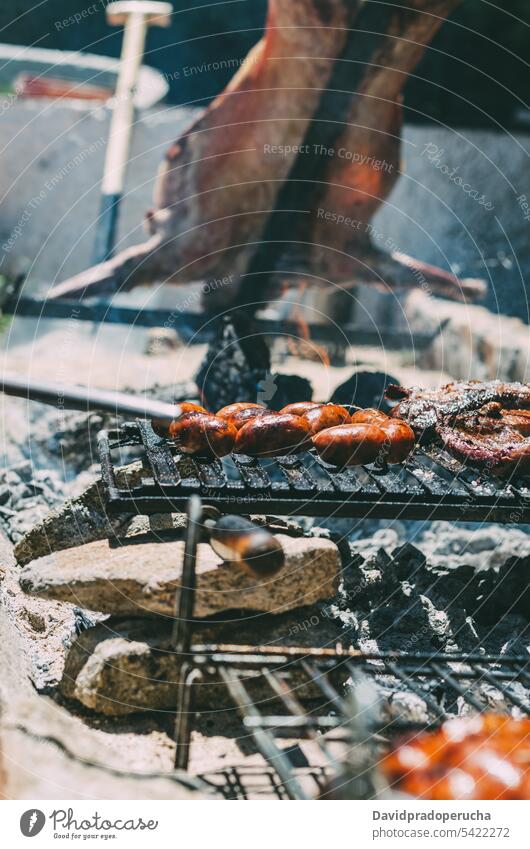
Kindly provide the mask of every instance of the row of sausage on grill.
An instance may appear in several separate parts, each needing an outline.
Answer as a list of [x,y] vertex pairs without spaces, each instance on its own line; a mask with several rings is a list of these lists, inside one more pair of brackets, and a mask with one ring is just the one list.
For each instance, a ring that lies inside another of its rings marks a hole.
[[180,403],[180,414],[163,433],[173,441],[182,453],[201,457],[221,457],[234,452],[247,455],[269,457],[287,455],[314,448],[325,461],[341,467],[375,462],[400,463],[408,457],[415,444],[414,433],[407,423],[400,419],[391,417],[376,409],[357,410],[351,414],[345,407],[331,403],[301,402],[290,404],[278,412],[271,412],[260,404],[242,402],[231,404],[212,414],[196,403]]

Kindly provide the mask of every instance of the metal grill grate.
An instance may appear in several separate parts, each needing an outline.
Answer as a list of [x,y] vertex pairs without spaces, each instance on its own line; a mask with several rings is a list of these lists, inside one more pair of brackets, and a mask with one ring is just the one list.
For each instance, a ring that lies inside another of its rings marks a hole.
[[[99,433],[99,445],[103,478],[109,491],[108,511],[150,514],[184,510],[191,494],[199,494],[204,503],[232,513],[269,513],[287,515],[421,519],[436,519],[530,523],[530,481],[525,477],[506,484],[462,464],[437,447],[418,448],[405,464],[388,468],[361,466],[338,470],[311,453],[263,460],[235,454],[221,460],[210,461],[182,456],[170,442],[156,435],[148,423],[140,421],[124,425],[120,430]],[[115,471],[122,449],[134,447],[145,464],[145,475],[137,485],[128,488],[118,485]]]
[[[402,693],[416,696],[425,710],[421,720],[385,709],[385,699],[382,697],[383,719],[371,731],[365,742],[384,744],[397,733],[412,729],[432,727],[453,716],[490,710],[507,713],[514,711],[529,715],[530,658],[518,656],[447,654],[368,653],[325,650],[252,648],[213,646],[193,648],[189,657],[189,667],[200,671],[201,679],[213,678],[222,680],[241,717],[244,730],[253,737],[258,749],[276,773],[278,784],[290,799],[303,799],[308,797],[307,780],[309,775],[320,780],[332,771],[338,760],[332,744],[346,741],[352,710],[344,684],[366,675],[382,692]],[[324,763],[319,771],[298,769],[289,749],[281,746],[285,737],[312,741],[319,747]],[[268,689],[257,703],[252,694],[252,686],[258,678]],[[244,794],[244,783],[239,783],[237,793]]]
[[[317,649],[297,647],[206,646],[192,645],[193,609],[196,552],[202,511],[201,498],[194,497],[189,500],[185,555],[181,592],[177,595],[174,641],[175,652],[179,658],[178,697],[175,728],[176,767],[187,768],[192,726],[194,689],[197,684],[210,679],[222,682],[239,713],[246,733],[252,736],[257,747],[277,777],[278,794],[293,799],[307,799],[314,794],[301,779],[289,749],[281,746],[280,739],[287,737],[312,741],[329,771],[336,770],[338,761],[332,746],[341,734],[351,748],[353,736],[357,747],[372,748],[376,741],[384,744],[392,734],[406,729],[432,727],[452,716],[489,710],[530,714],[530,657],[510,655],[392,652],[367,653],[338,646],[334,649]],[[381,719],[370,710],[372,722],[367,722],[362,703],[348,697],[348,681],[356,685],[368,678],[379,691],[384,709]],[[398,693],[416,698],[415,708],[409,716],[391,709]],[[260,694],[256,699],[256,683]],[[244,792],[239,784],[236,792]]]

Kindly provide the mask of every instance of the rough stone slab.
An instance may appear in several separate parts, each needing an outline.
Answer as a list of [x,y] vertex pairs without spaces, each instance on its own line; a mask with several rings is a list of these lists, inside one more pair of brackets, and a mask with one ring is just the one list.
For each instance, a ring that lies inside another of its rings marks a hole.
[[[175,711],[177,696],[177,659],[171,645],[171,624],[169,620],[111,618],[82,633],[70,647],[60,688],[62,695],[81,703],[84,707],[109,716],[122,716],[140,711]],[[214,625],[199,624],[194,630],[194,640],[198,645],[215,643],[247,645],[335,647],[338,640],[349,642],[339,623],[326,614],[327,609],[314,606],[272,617],[267,614],[242,618]],[[194,688],[195,708],[202,710],[219,710],[236,712],[224,685],[217,679],[207,679]],[[271,689],[260,676],[252,680],[247,677],[245,684],[257,701],[270,700]],[[307,686],[305,677],[298,682],[293,680],[297,697],[303,700],[322,696],[314,685]],[[344,668],[341,681],[345,681],[350,673]]]
[[[23,636],[11,609],[3,603],[0,607],[0,733],[4,787],[0,795],[13,799],[162,799],[199,798],[210,793],[210,789],[195,778],[172,770],[173,747],[167,736],[145,715],[126,724],[122,718],[118,729],[112,721],[90,725],[48,697],[37,694],[30,680],[32,663],[27,639]],[[10,588],[2,584],[1,595],[10,595]],[[50,653],[60,651],[57,644],[48,647]],[[0,554],[2,554],[2,541],[0,536]]]
[[[184,514],[157,514],[149,516],[123,514],[115,516],[109,516],[106,511],[107,495],[102,481],[98,480],[92,483],[77,496],[67,500],[57,508],[52,510],[27,533],[14,547],[14,556],[17,562],[23,566],[39,558],[55,552],[106,539],[127,539],[154,531],[182,529],[186,522]],[[144,477],[150,477],[153,472],[139,461],[115,469],[118,486],[125,488],[137,486]]]
[[121,517],[109,519],[104,510],[105,496],[102,483],[98,480],[78,498],[66,502],[57,509],[52,511],[32,528],[15,546],[15,557],[20,564],[24,565],[51,552],[82,544],[95,539],[103,539],[121,531],[128,520]]
[[[22,570],[20,584],[26,593],[73,603],[90,610],[123,615],[159,614],[172,617],[175,609],[175,593],[181,582],[184,541],[149,541],[140,538],[111,546],[108,541],[98,541],[41,558]],[[340,557],[335,543],[324,539],[293,538],[283,535],[277,535],[286,553],[286,563],[281,572],[271,578],[258,579],[236,564],[223,563],[207,544],[199,544],[198,551],[195,616],[204,617],[232,609],[264,611],[278,613],[334,596],[338,588],[340,569]]]

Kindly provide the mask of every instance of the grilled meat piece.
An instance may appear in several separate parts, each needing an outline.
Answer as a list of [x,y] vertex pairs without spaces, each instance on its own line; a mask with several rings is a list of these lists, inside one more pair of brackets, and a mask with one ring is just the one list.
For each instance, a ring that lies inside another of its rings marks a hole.
[[509,800],[528,799],[530,792],[530,722],[528,718],[517,720],[497,714],[484,714],[472,717],[448,720],[437,732],[427,732],[402,742],[381,763],[382,770],[393,787],[422,799],[445,800],[465,799],[470,800],[504,799]]
[[378,421],[374,423],[383,430],[387,438],[384,451],[384,458],[387,463],[392,464],[404,462],[412,451],[415,445],[415,436],[414,432],[407,423],[402,420],[388,417],[387,421]]
[[499,381],[469,381],[450,383],[437,390],[407,389],[401,386],[389,385],[386,391],[386,397],[390,400],[397,400],[401,402],[392,410],[392,415],[406,420],[418,436],[436,429],[436,427],[451,424],[455,417],[467,412],[478,411],[486,405],[495,402],[508,409],[530,409],[530,385],[516,382],[510,383]]
[[386,392],[389,399],[402,399],[391,414],[405,420],[422,441],[437,439],[458,459],[485,468],[493,474],[505,476],[515,471],[519,474],[527,474],[530,470],[530,385],[521,383],[487,382],[472,381],[448,384],[439,390],[427,391],[390,386]]

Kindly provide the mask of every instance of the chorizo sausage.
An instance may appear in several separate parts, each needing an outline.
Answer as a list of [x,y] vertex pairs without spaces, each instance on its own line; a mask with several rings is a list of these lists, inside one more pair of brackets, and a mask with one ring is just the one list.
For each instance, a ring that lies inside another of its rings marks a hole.
[[384,458],[389,464],[400,463],[407,459],[414,447],[415,443],[415,435],[413,431],[407,423],[400,419],[394,418],[388,418],[386,422],[377,422],[377,425],[385,432],[387,439],[387,443],[384,450]]
[[258,416],[268,412],[268,410],[261,404],[246,402],[237,402],[224,407],[215,414],[229,422],[238,430],[247,422]]
[[191,412],[179,418],[169,425],[169,438],[173,439],[182,453],[206,457],[222,457],[230,453],[233,449],[237,433],[233,425],[221,418],[207,413]]
[[383,412],[374,408],[368,408],[355,411],[351,416],[351,422],[356,424],[359,423],[375,423],[388,421],[389,417]]
[[290,414],[270,413],[265,415],[261,415],[248,422],[238,431],[234,450],[238,453],[254,456],[275,456],[288,454],[307,449],[310,433],[310,428],[308,423],[304,418]]
[[383,429],[374,423],[359,423],[355,424],[344,424],[321,431],[312,437],[312,444],[317,452],[325,461],[338,466],[360,465],[374,462],[379,456],[383,456],[385,443],[388,438]]
[[342,406],[333,404],[323,404],[309,410],[303,414],[303,418],[309,423],[311,436],[325,429],[351,422],[351,417],[347,410]]
[[318,402],[312,402],[297,402],[289,404],[282,409],[279,413],[286,413],[294,415],[303,416],[308,411],[322,406],[322,404]]
[[[179,414],[174,421],[176,421],[184,415],[197,412],[206,414],[207,410],[201,405],[191,402],[182,402],[177,405],[180,410]],[[170,425],[166,422],[153,418],[152,423],[153,430],[160,436],[168,437],[169,433]]]

